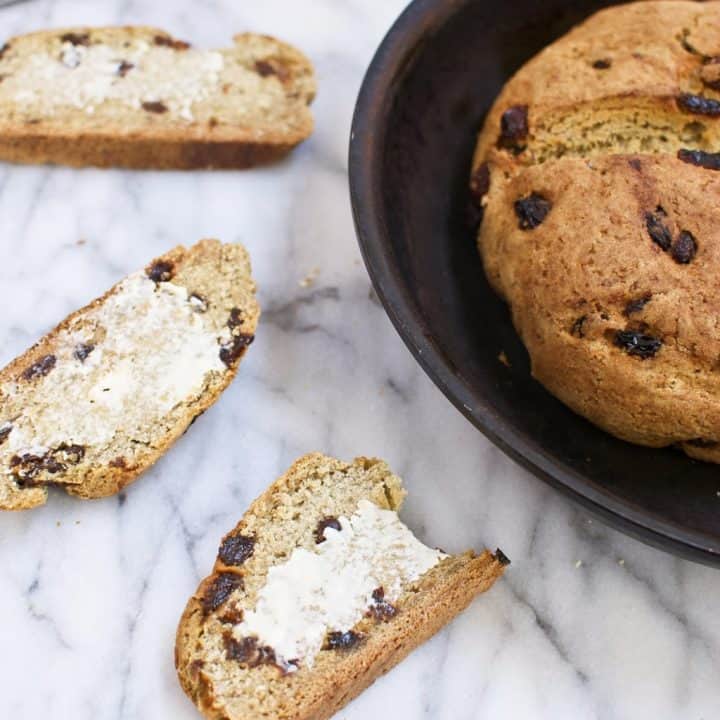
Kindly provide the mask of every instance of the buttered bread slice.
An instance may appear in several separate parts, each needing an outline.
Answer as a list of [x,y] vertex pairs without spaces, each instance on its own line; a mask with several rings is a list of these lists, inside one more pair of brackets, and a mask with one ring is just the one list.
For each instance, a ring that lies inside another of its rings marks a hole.
[[305,56],[290,46],[267,36],[248,34],[236,35],[234,47],[215,50],[196,49],[158,29],[145,27],[103,27],[43,31],[9,39],[0,50],[0,159],[14,162],[127,167],[132,168],[242,168],[279,158],[312,133],[313,122],[309,107],[315,93],[314,70]]
[[501,552],[450,556],[422,544],[400,520],[397,513],[405,494],[400,481],[381,460],[359,458],[348,464],[320,454],[311,454],[297,460],[290,470],[253,503],[237,527],[223,539],[213,573],[204,580],[188,604],[177,631],[176,664],[182,686],[201,711],[210,720],[325,720],[447,623],[499,577],[508,561]]
[[242,246],[205,239],[188,249],[180,246],[150,263],[145,270],[128,276],[100,298],[75,313],[0,372],[0,509],[15,510],[30,508],[46,502],[48,485],[60,486],[74,495],[89,498],[114,494],[154,463],[203,411],[211,405],[236,374],[239,362],[253,338],[259,315],[248,255]]

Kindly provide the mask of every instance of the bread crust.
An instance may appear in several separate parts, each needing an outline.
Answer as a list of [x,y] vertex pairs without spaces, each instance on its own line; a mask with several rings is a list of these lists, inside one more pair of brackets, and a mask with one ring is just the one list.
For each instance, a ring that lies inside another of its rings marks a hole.
[[[398,614],[388,622],[377,624],[364,620],[354,628],[366,635],[363,644],[348,654],[339,654],[326,664],[317,662],[312,669],[302,668],[289,675],[258,675],[258,683],[276,682],[290,685],[281,691],[287,699],[278,710],[256,711],[254,718],[266,720],[325,720],[329,718],[466,608],[476,595],[488,589],[503,573],[507,561],[500,552],[496,557],[486,550],[478,556],[471,552],[446,558],[425,574],[397,602]],[[203,580],[189,601],[181,618],[176,635],[175,662],[181,686],[208,720],[247,720],[247,716],[237,712],[202,667],[202,640],[207,628],[208,617],[202,602],[220,573],[243,573],[242,569],[228,567],[218,559],[211,575]],[[344,464],[315,452],[298,459],[291,469],[253,503],[243,519],[229,535],[248,531],[247,518],[258,513],[266,513],[280,495],[289,491],[302,476],[330,463],[335,471],[364,467],[374,467],[389,478],[391,491],[388,507],[396,507],[401,500],[399,481],[395,482],[383,462],[361,457],[350,464]]]
[[[155,463],[186,430],[195,419],[214,403],[236,375],[240,360],[247,350],[243,349],[238,357],[224,373],[215,375],[204,391],[172,415],[166,417],[167,423],[162,434],[136,454],[132,465],[115,466],[106,464],[95,466],[84,464],[78,469],[72,467],[54,484],[63,487],[68,493],[84,499],[105,497],[119,492]],[[244,319],[243,328],[245,332],[254,334],[259,320],[260,310],[255,298],[255,285],[251,278],[248,254],[241,245],[224,245],[217,240],[206,239],[188,248],[179,246],[152,261],[149,266],[161,261],[167,261],[173,264],[176,274],[180,276],[191,268],[204,265],[219,271],[223,261],[223,253],[229,253],[238,264],[241,295],[250,299],[243,307]],[[0,385],[15,380],[24,370],[55,350],[58,337],[91,311],[101,306],[119,289],[119,282],[103,295],[71,314],[24,353],[16,358],[0,371]],[[46,486],[21,488],[0,500],[0,510],[25,510],[45,503],[48,494]]]
[[[15,163],[38,164],[58,164],[76,167],[92,166],[101,168],[116,167],[130,169],[184,170],[201,169],[243,169],[277,161],[313,133],[313,118],[308,108],[315,95],[314,69],[308,58],[291,46],[269,36],[244,33],[234,36],[235,49],[245,51],[257,44],[261,49],[253,52],[265,54],[281,62],[287,77],[268,76],[261,82],[283,84],[287,99],[287,112],[295,112],[292,123],[245,124],[241,123],[183,123],[163,118],[141,126],[112,122],[101,126],[37,116],[30,122],[0,120],[0,160]],[[141,26],[119,27],[77,27],[32,33],[7,40],[7,47],[14,48],[18,42],[28,46],[50,42],[66,34],[87,34],[111,41],[124,34],[129,38],[151,41],[162,37],[168,44],[183,43],[159,28]]]

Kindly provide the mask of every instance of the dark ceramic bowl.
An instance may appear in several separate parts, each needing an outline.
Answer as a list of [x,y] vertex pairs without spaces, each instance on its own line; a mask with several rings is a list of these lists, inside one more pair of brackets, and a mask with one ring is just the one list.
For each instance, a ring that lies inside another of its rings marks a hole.
[[[607,435],[567,409],[530,377],[528,356],[515,333],[506,307],[492,292],[485,279],[467,219],[467,186],[475,135],[487,110],[506,80],[526,59],[607,2],[558,0],[415,0],[390,30],[370,66],[357,103],[350,149],[350,186],[357,232],[369,274],[390,318],[420,364],[456,407],[501,449],[532,472],[615,527],[672,553],[720,566],[720,467],[690,460],[675,450],[654,450],[631,445]],[[510,368],[497,360],[501,351],[508,356]]]

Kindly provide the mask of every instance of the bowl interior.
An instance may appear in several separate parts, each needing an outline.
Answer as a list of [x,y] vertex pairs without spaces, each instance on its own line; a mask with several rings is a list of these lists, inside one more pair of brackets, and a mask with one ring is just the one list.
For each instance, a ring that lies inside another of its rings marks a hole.
[[[472,0],[415,0],[389,33],[369,70],[357,106],[350,151],[351,191],[357,228],[366,263],[382,301],[409,347],[444,392],[483,432],[523,464],[617,526],[656,545],[703,562],[720,563],[720,467],[692,461],[677,451],[641,448],[616,440],[568,410],[530,377],[527,355],[512,327],[508,311],[486,283],[468,217],[467,185],[475,137],[483,118],[505,81],[525,60],[595,10],[612,2],[535,0],[495,3]],[[501,352],[508,358],[509,368],[498,359]]]

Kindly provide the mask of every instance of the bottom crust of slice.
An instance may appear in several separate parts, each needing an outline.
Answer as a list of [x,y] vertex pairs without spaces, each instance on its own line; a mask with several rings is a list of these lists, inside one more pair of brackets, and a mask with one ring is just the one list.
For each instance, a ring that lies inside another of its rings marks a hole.
[[148,138],[94,133],[86,134],[44,133],[35,127],[27,131],[14,133],[3,133],[0,139],[0,161],[22,164],[50,164],[83,167],[168,170],[219,169],[245,169],[277,161],[290,152],[297,143],[281,143],[220,140],[193,140],[178,137]]

